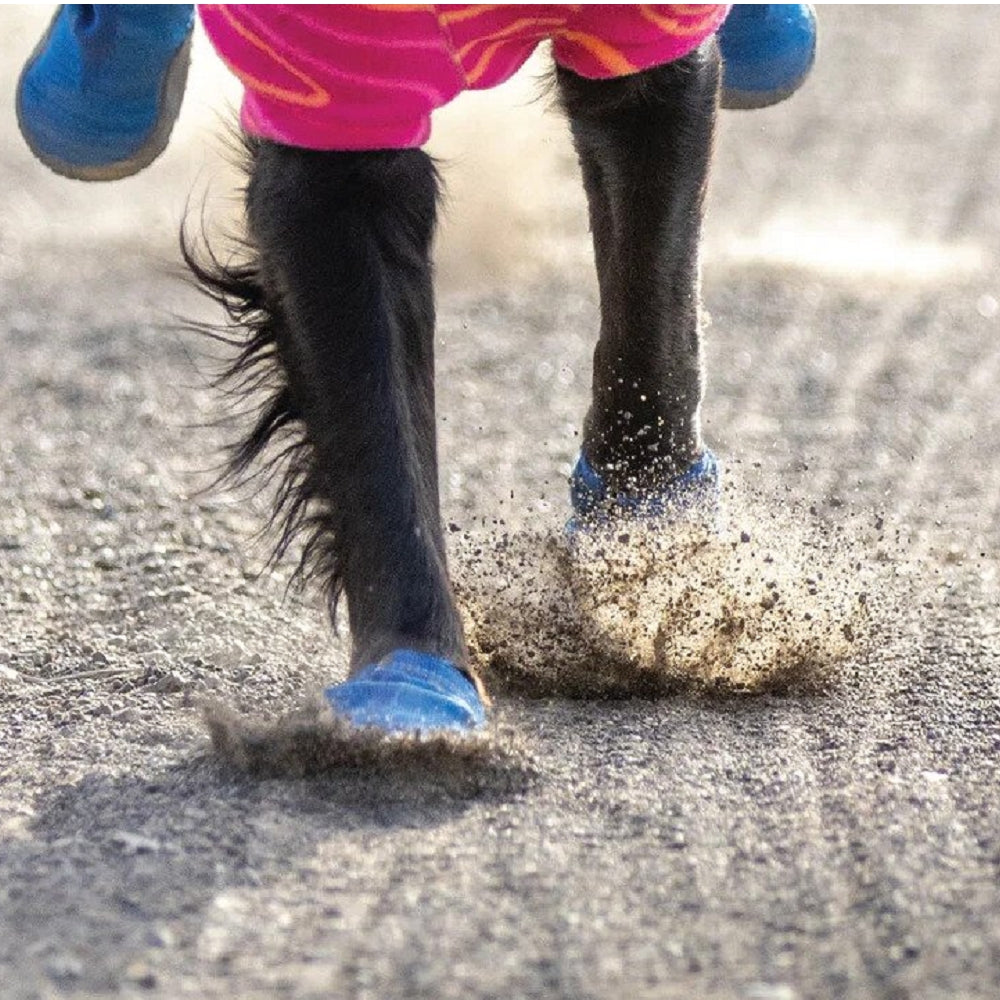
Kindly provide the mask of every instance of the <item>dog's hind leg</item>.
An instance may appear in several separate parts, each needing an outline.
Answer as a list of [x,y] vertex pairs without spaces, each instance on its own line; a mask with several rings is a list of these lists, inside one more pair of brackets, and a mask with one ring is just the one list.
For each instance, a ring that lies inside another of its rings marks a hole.
[[484,720],[482,702],[469,666],[463,631],[449,582],[439,512],[434,409],[434,307],[430,253],[439,191],[432,161],[422,151],[319,152],[262,142],[254,144],[247,202],[250,241],[259,255],[257,271],[267,313],[272,317],[274,348],[285,382],[274,423],[300,422],[304,435],[295,479],[285,498],[311,532],[306,547],[334,602],[341,589],[346,597],[352,641],[351,679],[326,693],[334,708],[354,723],[399,732],[477,728]]
[[586,419],[582,452],[572,482],[572,497],[577,514],[586,515],[622,507],[661,513],[675,506],[715,506],[718,470],[702,439],[700,425],[702,382],[699,255],[704,198],[712,149],[719,80],[719,60],[713,40],[681,60],[633,75],[607,80],[589,80],[558,67],[559,92],[570,123],[587,193],[600,293],[601,329],[594,357],[592,402]]

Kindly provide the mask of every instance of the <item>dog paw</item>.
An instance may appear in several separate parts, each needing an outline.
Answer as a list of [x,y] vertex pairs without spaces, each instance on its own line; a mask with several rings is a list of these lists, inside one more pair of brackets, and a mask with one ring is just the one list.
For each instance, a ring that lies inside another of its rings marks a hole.
[[751,110],[771,106],[786,99],[801,87],[811,72],[816,57],[817,23],[814,5],[798,4],[740,4],[733,7],[717,36],[723,63],[722,108]]
[[378,663],[366,666],[344,682],[327,688],[324,693],[326,701],[336,717],[357,728],[379,731],[387,735],[420,737],[444,733],[472,734],[486,727],[486,712],[481,696],[473,682],[448,660],[426,653],[405,649],[394,651]]
[[657,490],[648,492],[611,494],[602,478],[581,452],[570,481],[571,502],[574,514],[565,529],[571,538],[581,532],[608,526],[621,520],[660,521],[667,523],[696,523],[714,529],[719,516],[721,471],[718,461],[712,452],[707,450],[682,474],[667,481]]

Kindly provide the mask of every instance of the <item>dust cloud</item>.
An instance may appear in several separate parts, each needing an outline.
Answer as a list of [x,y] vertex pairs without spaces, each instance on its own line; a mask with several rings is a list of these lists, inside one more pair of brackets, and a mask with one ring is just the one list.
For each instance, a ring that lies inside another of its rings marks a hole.
[[717,526],[632,520],[590,526],[571,534],[555,524],[548,531],[481,530],[455,533],[450,538],[452,571],[473,657],[490,693],[499,697],[486,734],[469,738],[385,738],[376,732],[353,729],[333,718],[321,699],[274,720],[247,719],[222,706],[209,706],[205,715],[216,752],[228,765],[255,776],[299,777],[368,769],[384,783],[434,783],[459,797],[485,786],[515,790],[531,783],[535,770],[514,724],[518,700],[553,697],[577,700],[827,694],[854,677],[892,617],[897,563],[881,517],[869,512],[837,525],[793,504],[729,484]]
[[863,655],[878,624],[882,566],[876,549],[859,535],[821,523],[804,511],[730,491],[725,503],[724,526],[716,530],[689,524],[666,525],[635,522],[593,528],[570,537],[558,528],[543,534],[463,535],[457,543],[452,566],[475,657],[490,690],[532,697],[604,698],[655,697],[679,693],[815,693],[837,684],[841,666]]
[[333,716],[321,695],[313,701],[273,720],[250,719],[221,704],[205,705],[204,716],[217,758],[227,767],[257,778],[314,778],[346,773],[361,775],[382,796],[399,799],[409,795],[420,795],[431,787],[453,798],[474,797],[487,788],[493,793],[521,794],[538,775],[515,730],[494,718],[487,733],[470,736],[441,734],[430,737],[387,737],[375,730],[355,728]]

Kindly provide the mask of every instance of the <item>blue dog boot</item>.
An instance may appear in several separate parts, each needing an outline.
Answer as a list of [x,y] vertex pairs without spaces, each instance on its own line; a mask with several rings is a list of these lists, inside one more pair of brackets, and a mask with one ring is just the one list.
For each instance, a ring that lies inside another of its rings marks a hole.
[[646,519],[663,519],[669,521],[698,521],[713,525],[718,515],[721,473],[718,461],[712,452],[707,450],[682,474],[666,482],[657,492],[639,495],[625,494],[611,495],[602,477],[590,464],[585,455],[581,452],[570,480],[571,503],[575,514],[566,527],[571,536],[588,526],[604,524],[615,514]]
[[475,685],[451,662],[431,654],[406,649],[394,651],[378,663],[367,666],[343,683],[327,688],[324,694],[335,715],[357,728],[373,729],[392,736],[424,736],[448,733],[467,735],[486,728],[485,708]]
[[17,88],[17,117],[20,131],[34,155],[56,173],[79,180],[104,181],[130,176],[149,165],[165,148],[181,104],[189,65],[194,6],[189,4],[131,5],[74,5],[60,5],[48,29],[24,67]]
[[815,11],[812,5],[784,4],[735,4],[717,35],[723,63],[722,107],[733,109],[756,109],[779,103],[797,90],[808,76],[815,59],[817,27]]

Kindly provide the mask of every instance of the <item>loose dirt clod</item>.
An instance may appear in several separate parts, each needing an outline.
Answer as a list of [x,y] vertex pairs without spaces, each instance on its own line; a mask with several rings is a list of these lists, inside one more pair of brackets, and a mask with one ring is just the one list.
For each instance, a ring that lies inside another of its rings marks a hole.
[[424,787],[430,783],[458,797],[473,794],[484,788],[514,792],[524,789],[530,781],[534,771],[510,734],[493,728],[484,736],[471,739],[442,735],[431,738],[387,738],[373,731],[355,729],[334,718],[321,699],[314,704],[271,721],[252,720],[216,703],[205,707],[205,717],[215,750],[226,763],[255,777],[313,777],[353,771],[364,772],[368,778],[384,786],[396,784],[401,790]]

